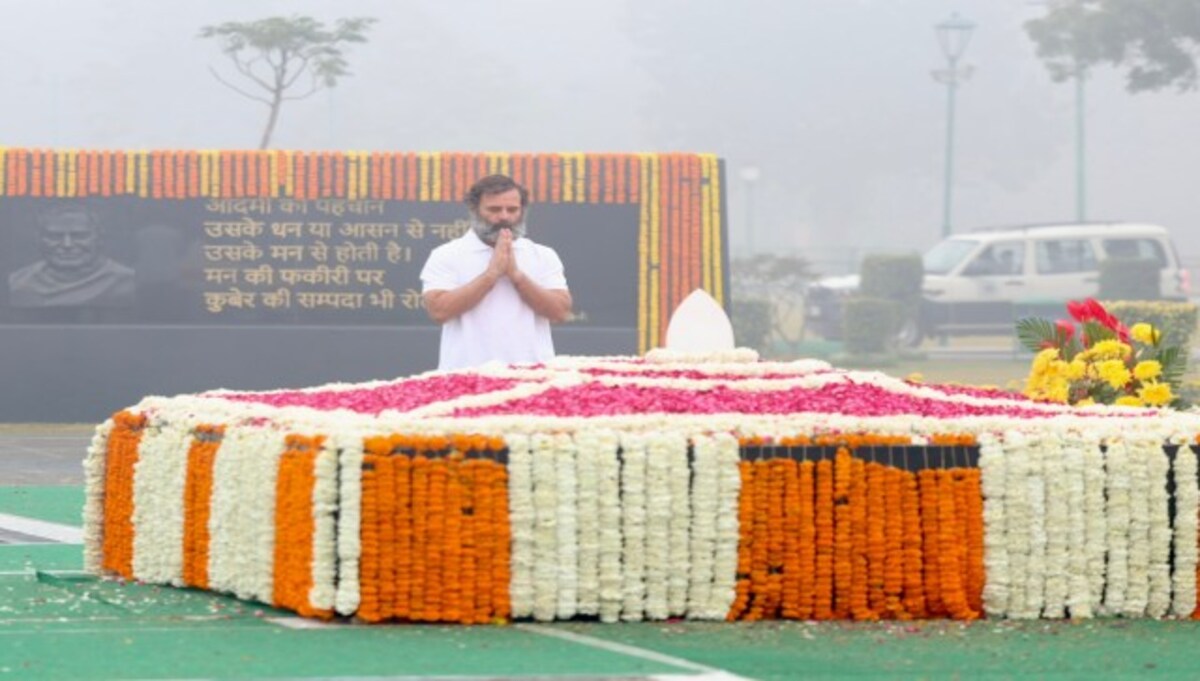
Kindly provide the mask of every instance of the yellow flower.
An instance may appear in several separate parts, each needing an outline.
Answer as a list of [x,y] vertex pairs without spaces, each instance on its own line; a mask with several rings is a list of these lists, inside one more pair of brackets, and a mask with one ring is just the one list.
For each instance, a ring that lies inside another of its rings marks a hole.
[[1095,405],[1094,399],[1090,398],[1085,398],[1078,401],[1075,406],[1082,407],[1092,406]]
[[1127,395],[1120,397],[1115,401],[1115,405],[1120,406],[1140,407],[1144,405],[1138,397]]
[[1068,402],[1069,394],[1069,384],[1066,380],[1059,378],[1055,378],[1050,381],[1046,392],[1046,396],[1050,401],[1064,404]]
[[1048,348],[1039,352],[1034,358],[1032,366],[1032,372],[1038,374],[1044,373],[1053,361],[1058,359],[1059,355],[1059,351],[1055,348]]
[[1131,378],[1130,372],[1123,361],[1118,359],[1109,359],[1098,363],[1096,367],[1100,378],[1106,382],[1115,389],[1121,388],[1128,384]]
[[1131,347],[1114,339],[1108,339],[1096,343],[1088,350],[1083,353],[1087,358],[1106,359],[1116,359],[1129,356],[1132,351]]
[[924,382],[924,377],[922,373],[918,372],[913,372],[906,376],[905,380],[911,383],[915,383],[919,384]]
[[1087,363],[1077,357],[1068,364],[1063,374],[1070,380],[1075,381],[1083,379],[1086,375],[1087,371]]
[[1142,401],[1149,405],[1158,406],[1164,405],[1170,402],[1174,397],[1169,383],[1151,382],[1138,390],[1138,394]]
[[1130,334],[1133,339],[1143,344],[1150,345],[1157,343],[1161,336],[1161,332],[1150,324],[1146,323],[1136,323],[1130,330]]
[[1140,381],[1148,381],[1156,378],[1162,374],[1162,367],[1161,363],[1155,360],[1145,360],[1140,362],[1134,367],[1133,374]]

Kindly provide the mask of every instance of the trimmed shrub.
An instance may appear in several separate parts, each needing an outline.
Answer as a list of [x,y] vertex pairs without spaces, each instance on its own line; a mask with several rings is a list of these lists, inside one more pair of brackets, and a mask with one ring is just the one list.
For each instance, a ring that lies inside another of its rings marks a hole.
[[763,352],[771,329],[771,306],[768,301],[755,299],[733,300],[731,322],[733,327],[736,345],[740,347],[748,347]]
[[1115,257],[1100,262],[1099,289],[1099,298],[1131,301],[1144,300],[1157,300],[1161,298],[1160,278],[1161,270],[1157,261],[1147,258],[1127,258]]
[[846,301],[844,311],[844,345],[848,353],[858,355],[889,352],[893,349],[896,324],[896,301],[880,298],[857,297]]
[[1171,345],[1178,345],[1183,348],[1191,348],[1193,338],[1197,323],[1198,312],[1196,304],[1188,302],[1128,300],[1101,301],[1104,306],[1124,324],[1129,327],[1140,322],[1148,323],[1165,332],[1164,343]]

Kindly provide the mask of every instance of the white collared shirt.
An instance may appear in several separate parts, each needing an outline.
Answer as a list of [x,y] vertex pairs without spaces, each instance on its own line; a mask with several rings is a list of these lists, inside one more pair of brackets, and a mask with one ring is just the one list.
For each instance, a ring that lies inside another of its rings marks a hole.
[[[511,280],[502,276],[476,306],[442,325],[438,369],[445,370],[478,366],[493,360],[509,363],[527,363],[542,362],[555,357],[549,320],[536,314],[521,298]],[[423,292],[458,289],[485,272],[494,250],[481,240],[473,230],[468,229],[464,236],[433,249],[421,272]],[[554,249],[521,237],[512,243],[518,269],[541,287],[553,290],[567,290],[563,264]]]

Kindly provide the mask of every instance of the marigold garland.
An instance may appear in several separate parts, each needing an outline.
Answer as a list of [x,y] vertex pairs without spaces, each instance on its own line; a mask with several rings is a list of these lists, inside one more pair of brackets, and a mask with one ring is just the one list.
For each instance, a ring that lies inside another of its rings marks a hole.
[[195,428],[194,436],[188,452],[184,497],[183,558],[182,578],[185,584],[204,589],[208,589],[208,569],[210,534],[209,523],[213,485],[213,468],[224,430],[222,426],[202,425]]
[[363,597],[357,616],[366,621],[399,620],[436,622],[483,623],[509,617],[509,538],[506,476],[503,465],[490,459],[505,446],[500,438],[466,434],[443,437],[396,435],[364,439],[362,547],[359,576]]
[[132,580],[133,538],[134,528],[132,524],[133,506],[133,477],[138,457],[138,449],[146,420],[144,415],[123,411],[113,415],[114,425],[108,441],[105,477],[102,568]]
[[813,618],[819,620],[833,619],[835,528],[834,508],[835,498],[834,463],[823,459],[816,464],[815,534],[816,544],[814,579],[815,577]]
[[305,616],[328,618],[332,616],[331,610],[314,608],[309,602],[309,593],[313,585],[312,573],[314,520],[312,510],[312,495],[316,480],[314,470],[316,459],[325,440],[324,436],[304,436],[292,434],[286,437],[286,448],[280,460],[276,492],[273,592],[272,599],[275,605],[292,609]]

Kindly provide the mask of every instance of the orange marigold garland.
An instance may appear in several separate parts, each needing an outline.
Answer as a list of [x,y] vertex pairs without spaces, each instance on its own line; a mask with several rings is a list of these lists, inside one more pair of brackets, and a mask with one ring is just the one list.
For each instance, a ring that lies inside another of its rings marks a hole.
[[125,411],[113,415],[114,425],[108,440],[105,463],[104,508],[102,552],[102,568],[132,580],[133,537],[134,531],[132,519],[134,505],[133,492],[133,477],[138,458],[139,445],[146,422],[146,416]]
[[818,620],[833,619],[835,523],[834,512],[835,498],[834,465],[832,461],[822,460],[816,464],[815,530],[816,548],[813,592],[814,596],[813,617]]
[[939,525],[940,518],[938,492],[938,471],[930,467],[919,472],[917,476],[920,495],[920,515],[922,532],[924,580],[924,588],[927,614],[932,617],[944,617],[947,613],[943,598],[943,586],[941,582],[943,565],[941,557],[942,546]]
[[903,607],[902,597],[904,593],[904,539],[903,486],[906,472],[889,467],[884,469],[883,480],[886,512],[884,518],[885,560],[883,574],[884,612],[888,618],[907,618],[908,614]]
[[876,614],[869,608],[868,523],[866,500],[867,492],[866,461],[854,456],[851,460],[852,479],[850,495],[850,515],[852,526],[851,582],[849,610],[852,617],[858,620],[877,619]]
[[833,502],[834,506],[834,555],[833,570],[834,588],[833,617],[843,619],[851,615],[850,608],[853,588],[855,539],[851,502],[851,491],[854,481],[853,459],[848,448],[843,446],[838,449],[835,457],[833,470],[834,480]]
[[293,434],[286,437],[285,451],[280,459],[276,492],[273,594],[272,599],[275,605],[292,609],[302,615],[325,618],[332,616],[330,611],[312,607],[309,602],[309,593],[313,586],[312,573],[314,520],[312,510],[312,496],[315,483],[315,462],[324,440],[323,436],[308,437]]
[[983,559],[984,555],[983,542],[984,538],[983,515],[983,506],[980,468],[960,468],[955,470],[956,500],[960,521],[963,527],[963,561],[964,587],[968,604],[973,611],[982,612],[982,592],[986,578]]
[[812,619],[815,593],[817,538],[815,519],[816,492],[815,488],[816,464],[810,461],[803,461],[797,467],[798,532],[797,549],[797,590],[796,619]]
[[361,542],[361,552],[359,564],[360,602],[356,615],[367,622],[377,622],[383,619],[383,611],[380,597],[381,587],[380,579],[382,554],[379,506],[379,489],[380,461],[383,457],[371,445],[369,440],[364,447],[361,484],[362,489],[360,538]]
[[924,577],[925,545],[922,523],[920,494],[917,475],[908,471],[898,471],[901,476],[902,496],[902,538],[904,573],[904,587],[903,606],[908,615],[917,618],[923,618],[928,615]]
[[952,618],[963,620],[970,620],[978,618],[978,612],[969,606],[964,590],[961,570],[964,563],[960,558],[962,548],[960,542],[964,539],[959,520],[960,509],[956,508],[953,475],[952,470],[937,470],[936,482],[938,503],[938,524],[940,569],[939,578],[942,589],[942,600],[947,611]]
[[182,577],[185,584],[203,589],[208,589],[208,568],[210,537],[208,524],[211,513],[211,504],[213,488],[213,470],[224,429],[220,426],[201,425],[195,428],[193,440],[188,450],[184,494],[183,554]]
[[866,467],[866,503],[865,520],[867,524],[866,533],[867,585],[869,609],[878,616],[887,614],[885,591],[885,572],[887,553],[886,532],[886,519],[891,515],[886,505],[887,486],[885,482],[888,471],[883,466],[876,463],[868,463]]
[[801,592],[801,557],[802,551],[799,544],[802,540],[799,465],[793,459],[779,459],[783,472],[783,560],[781,598],[782,617],[789,619],[799,619]]

